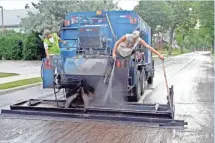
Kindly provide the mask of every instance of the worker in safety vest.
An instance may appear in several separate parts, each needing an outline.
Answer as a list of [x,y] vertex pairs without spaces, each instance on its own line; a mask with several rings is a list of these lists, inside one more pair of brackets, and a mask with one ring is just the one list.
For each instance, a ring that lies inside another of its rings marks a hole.
[[51,56],[55,56],[60,55],[60,52],[59,41],[65,44],[67,44],[67,42],[60,39],[56,33],[52,33],[48,30],[44,30],[44,46],[46,54],[47,59],[51,58],[49,57]]
[[131,56],[133,52],[139,44],[143,45],[144,47],[149,49],[149,50],[157,55],[158,55],[161,60],[164,60],[164,56],[157,51],[149,45],[142,39],[140,37],[140,31],[135,30],[132,34],[127,34],[122,37],[116,42],[112,53],[112,57],[115,58],[130,58],[130,56]]
[[[67,42],[60,39],[56,33],[52,33],[48,30],[44,30],[43,37],[44,35],[44,45],[46,56],[46,57],[48,60],[49,64],[51,64],[51,62],[54,69],[54,71],[56,74],[55,78],[55,82],[58,83],[59,77],[59,73],[61,70],[60,66],[57,64],[61,62],[60,52],[59,41],[65,44],[67,44]],[[56,69],[58,72],[56,73]]]

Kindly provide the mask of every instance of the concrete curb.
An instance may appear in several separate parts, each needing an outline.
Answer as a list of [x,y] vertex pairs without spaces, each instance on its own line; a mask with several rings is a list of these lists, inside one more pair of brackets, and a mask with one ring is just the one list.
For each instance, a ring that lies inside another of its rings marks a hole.
[[0,90],[0,95],[1,95],[13,92],[20,90],[26,89],[31,87],[38,86],[42,84],[42,82],[40,82],[38,83],[30,84],[26,85],[13,88],[2,90]]

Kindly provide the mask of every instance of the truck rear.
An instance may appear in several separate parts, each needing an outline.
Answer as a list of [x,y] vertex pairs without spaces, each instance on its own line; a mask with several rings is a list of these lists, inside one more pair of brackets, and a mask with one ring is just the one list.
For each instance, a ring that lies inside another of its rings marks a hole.
[[[139,59],[135,55],[128,59],[113,59],[111,53],[116,41],[124,35],[138,29],[142,31],[141,37],[151,46],[151,29],[134,11],[98,11],[94,12],[71,12],[66,15],[63,26],[61,28],[61,38],[67,41],[69,45],[60,45],[62,54],[57,62],[61,70],[56,73],[60,75],[57,83],[54,78],[56,76],[53,65],[47,64],[46,59],[43,60],[43,88],[54,88],[55,100],[34,99],[30,99],[10,106],[10,110],[2,110],[1,114],[7,115],[24,115],[24,117],[29,118],[36,116],[42,117],[47,116],[50,118],[62,118],[60,119],[71,118],[93,120],[117,121],[142,124],[143,125],[148,124],[154,126],[154,124],[164,127],[172,127],[170,126],[182,127],[188,123],[181,120],[174,120],[174,107],[169,106],[173,104],[173,86],[169,88],[169,92],[167,104],[143,104],[126,102],[132,100],[137,101],[144,92],[145,82],[152,83],[154,75],[154,66],[152,58],[152,53],[146,48],[139,46],[134,50],[145,55]],[[59,99],[57,94],[61,89],[65,89],[67,95],[63,99]],[[105,102],[109,96],[115,99]],[[88,106],[89,100],[96,103]],[[123,98],[123,102],[119,101]]]
[[[65,18],[63,26],[61,28],[61,38],[67,41],[69,45],[60,45],[62,53],[64,68],[66,72],[70,70],[70,74],[64,73],[66,74],[75,76],[71,73],[71,69],[81,66],[80,62],[71,62],[75,59],[80,61],[84,57],[77,56],[79,55],[88,54],[95,55],[95,53],[103,54],[111,56],[114,45],[117,40],[126,34],[131,33],[137,29],[141,30],[142,32],[141,38],[145,40],[150,46],[152,41],[151,34],[151,29],[143,20],[139,15],[132,11],[97,11],[95,12],[76,12],[68,13]],[[148,49],[140,46],[139,49],[143,54],[141,62],[133,62],[125,61],[121,59],[117,61],[118,65],[120,64],[120,70],[118,66],[115,71],[116,82],[114,83],[119,83],[119,88],[125,89],[126,96],[133,97],[137,101],[144,92],[145,81],[148,81],[148,83],[152,83],[154,75],[154,64],[151,51]],[[122,67],[122,65],[128,65],[133,63],[133,67]],[[69,79],[68,76],[63,80]],[[53,81],[50,81],[51,86]],[[128,98],[132,100],[132,98]],[[138,93],[136,92],[141,91]]]
[[[105,46],[113,48],[116,41],[120,38],[126,34],[131,33],[136,29],[139,28],[145,33],[140,37],[143,39],[150,45],[152,44],[151,29],[142,18],[133,11],[98,11],[94,12],[74,12],[68,13],[65,17],[64,23],[61,29],[61,38],[69,42],[69,46],[71,51],[75,50],[81,46],[92,46],[97,47]],[[152,63],[151,53],[147,48],[145,51],[146,56],[145,63]],[[62,52],[69,52],[65,45],[62,44],[61,47]],[[79,45],[80,41],[78,40],[83,40],[86,42],[81,44],[83,45]]]

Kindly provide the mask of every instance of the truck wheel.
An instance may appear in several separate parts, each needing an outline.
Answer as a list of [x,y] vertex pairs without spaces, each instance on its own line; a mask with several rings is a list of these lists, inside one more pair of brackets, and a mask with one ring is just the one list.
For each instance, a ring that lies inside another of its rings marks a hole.
[[153,82],[153,76],[149,77],[147,81],[149,83],[147,84],[152,84]]
[[72,95],[70,94],[69,93],[69,89],[67,88],[65,88],[66,99]]
[[141,95],[142,86],[141,81],[141,75],[139,69],[137,72],[136,81],[136,85],[134,89],[134,93],[136,101],[138,101],[140,99]]
[[145,84],[146,86],[145,82],[146,84],[145,77],[145,72],[146,71],[142,70],[141,75],[141,95],[143,95],[145,91]]

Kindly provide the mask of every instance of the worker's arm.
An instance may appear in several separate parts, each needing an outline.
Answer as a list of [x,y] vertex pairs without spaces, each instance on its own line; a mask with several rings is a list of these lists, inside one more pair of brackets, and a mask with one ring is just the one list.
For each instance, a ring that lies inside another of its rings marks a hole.
[[157,51],[149,45],[142,39],[140,40],[140,44],[147,48],[152,52],[157,55],[158,55],[161,60],[164,60],[164,56]]
[[49,59],[49,57],[48,46],[49,45],[44,42],[44,47],[46,55],[46,58]]
[[67,44],[67,41],[64,41],[56,34],[58,38],[58,40],[64,44]]
[[48,60],[49,58],[49,54],[48,49],[45,49],[46,57]]
[[116,57],[116,49],[118,48],[119,44],[126,40],[126,36],[124,36],[120,38],[115,44],[114,49],[113,47],[112,57]]
[[59,40],[59,41],[63,43],[63,44],[67,44],[67,41],[63,41],[60,37]]

